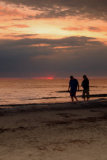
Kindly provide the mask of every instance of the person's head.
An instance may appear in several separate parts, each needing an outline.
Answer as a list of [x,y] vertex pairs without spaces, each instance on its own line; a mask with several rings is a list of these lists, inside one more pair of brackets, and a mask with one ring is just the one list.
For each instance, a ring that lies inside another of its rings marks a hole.
[[83,78],[86,79],[88,77],[85,75],[83,75]]
[[72,81],[74,77],[72,76],[70,76],[70,78]]

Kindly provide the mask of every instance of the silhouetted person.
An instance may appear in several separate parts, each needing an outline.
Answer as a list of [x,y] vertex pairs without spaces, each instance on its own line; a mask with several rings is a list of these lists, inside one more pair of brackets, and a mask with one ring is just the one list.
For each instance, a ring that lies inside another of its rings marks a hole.
[[83,75],[83,79],[85,80],[82,81],[83,93],[82,97],[84,100],[85,102],[85,94],[87,98],[87,102],[88,101],[89,97],[89,81],[86,75]]
[[78,79],[76,79],[72,76],[70,76],[69,86],[68,87],[68,91],[70,91],[70,94],[72,102],[74,102],[74,97],[76,100],[77,101],[78,101],[76,96],[77,86],[79,91],[79,84],[77,80]]

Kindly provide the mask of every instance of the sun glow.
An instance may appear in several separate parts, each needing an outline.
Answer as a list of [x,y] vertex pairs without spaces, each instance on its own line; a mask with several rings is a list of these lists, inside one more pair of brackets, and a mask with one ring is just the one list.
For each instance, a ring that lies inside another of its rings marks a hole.
[[53,77],[33,77],[33,79],[46,79],[51,80],[55,78]]

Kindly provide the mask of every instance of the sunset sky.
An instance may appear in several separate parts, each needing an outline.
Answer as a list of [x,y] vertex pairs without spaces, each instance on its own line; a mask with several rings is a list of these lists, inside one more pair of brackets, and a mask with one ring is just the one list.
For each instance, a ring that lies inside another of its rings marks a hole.
[[13,78],[17,77],[26,78],[47,77],[62,78],[66,78],[73,74],[76,77],[82,77],[83,74],[85,74],[89,77],[107,77],[107,0],[4,0],[0,1],[0,77],[6,77]]

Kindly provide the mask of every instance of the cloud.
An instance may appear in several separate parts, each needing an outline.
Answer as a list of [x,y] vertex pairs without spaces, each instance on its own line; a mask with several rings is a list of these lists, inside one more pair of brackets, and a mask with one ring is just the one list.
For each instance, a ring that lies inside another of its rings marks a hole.
[[[76,16],[79,18],[82,17],[80,18],[97,19],[107,20],[107,10],[106,5],[107,7],[107,1],[105,0],[89,0],[69,0],[53,0],[55,1],[47,0],[36,1],[32,0],[14,0],[2,0],[2,2],[5,2],[9,4],[15,4],[19,6],[24,5],[31,8],[31,9],[36,10],[44,12],[43,13],[36,15],[35,18],[50,18],[55,17],[55,18],[59,17]],[[31,18],[30,16],[29,18]]]
[[9,27],[7,26],[0,26],[0,29],[5,30]]
[[88,30],[94,32],[101,32],[102,30],[100,28],[96,27],[88,27]]
[[23,28],[29,28],[29,26],[24,24],[16,24],[18,25],[14,25],[11,27]]
[[107,28],[106,27],[102,27],[98,28],[100,27],[95,27],[91,26],[87,27],[82,26],[80,27],[71,27],[61,28],[62,30],[73,31],[83,31],[87,30],[91,32],[107,32]]
[[[62,52],[83,49],[81,48],[87,49],[91,47],[92,48],[97,48],[103,46],[105,46],[103,42],[98,41],[94,38],[90,37],[80,37],[72,36],[74,37],[70,37],[59,39],[48,39],[36,38],[30,39],[32,38],[26,38],[17,40],[4,40],[0,41],[0,56],[4,56],[5,55],[9,56],[16,55],[16,57],[20,55],[20,56],[24,57],[23,56],[27,58],[28,57],[34,57],[42,55],[49,55],[53,54],[57,52]],[[22,38],[23,38],[24,35],[22,35]]]
[[93,27],[91,26],[87,28],[89,31],[94,32],[107,32],[107,27],[103,27],[99,28],[100,27]]
[[11,9],[8,7],[2,7],[2,9],[0,9],[0,16],[20,16],[18,17],[22,16],[20,17],[24,16],[24,15],[20,13],[17,9]]
[[84,27],[65,27],[67,28],[62,28],[63,30],[74,31],[79,31],[82,30],[80,31],[84,30]]
[[[8,34],[4,35],[1,36],[6,39],[8,38],[12,39],[13,38],[15,39],[13,40],[18,39],[31,38],[33,38],[39,35],[37,34],[22,34],[12,33],[10,34],[6,35]],[[6,27],[6,29],[7,29],[7,28]]]
[[20,28],[29,28],[29,26],[24,24],[16,24],[18,25],[5,26],[0,26],[0,29],[5,30],[9,29],[10,28],[14,27],[17,28],[15,27]]
[[[105,72],[105,68],[107,68],[107,62],[106,64],[107,54],[107,46],[106,46],[101,42],[94,38],[88,37],[66,37],[68,38],[56,39],[42,39],[38,38],[30,39],[27,38],[18,40],[0,40],[0,65],[1,63],[0,71],[0,75],[1,77],[5,76],[16,77],[27,77],[44,76],[47,74],[53,74],[57,77],[62,76],[66,76],[65,77],[72,73],[79,76],[84,73],[85,74],[86,73],[90,75],[91,76],[96,76],[100,75],[104,76]],[[56,48],[60,46],[62,46],[60,48]],[[65,49],[62,47],[67,47]]]
[[20,34],[12,33],[14,34],[6,35],[3,37],[8,37],[21,38],[21,39],[31,37],[35,37],[39,34]]

